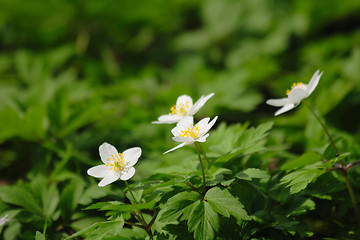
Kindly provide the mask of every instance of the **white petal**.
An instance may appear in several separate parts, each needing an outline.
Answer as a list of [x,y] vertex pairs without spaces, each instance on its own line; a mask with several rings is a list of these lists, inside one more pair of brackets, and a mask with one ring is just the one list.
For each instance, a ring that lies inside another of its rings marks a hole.
[[181,132],[187,129],[186,128],[182,126],[178,126],[174,127],[171,131],[174,137],[175,136],[178,136],[183,133]]
[[112,155],[114,156],[118,155],[118,152],[115,147],[110,144],[106,142],[99,147],[99,152],[101,159],[105,164],[107,163],[107,159],[112,158],[111,154]]
[[195,140],[191,137],[184,137],[176,136],[172,138],[174,141],[179,142],[184,142],[188,144],[190,144],[194,143]]
[[93,167],[89,169],[88,168],[87,174],[94,177],[99,178],[103,178],[109,174],[109,170],[107,166],[103,165],[100,165]]
[[206,96],[201,96],[201,98],[196,102],[195,103],[190,109],[188,113],[189,116],[191,116],[197,113],[203,106],[214,94],[215,93],[212,93]]
[[185,143],[182,143],[175,147],[163,153],[164,154],[168,153],[169,152],[173,151],[186,145],[188,145],[188,144],[184,142]]
[[99,187],[103,187],[114,182],[119,179],[119,175],[115,174],[112,174],[108,175],[100,181],[98,185]]
[[275,116],[276,116],[283,113],[288,111],[294,108],[295,107],[297,106],[294,104],[289,104],[287,105],[286,105],[277,111],[275,112]]
[[200,125],[200,130],[199,135],[200,137],[207,133],[213,126],[215,123],[218,117],[217,115],[216,117],[214,117],[212,121],[207,124],[208,125],[201,127]]
[[180,109],[181,106],[184,105],[188,104],[190,108],[193,104],[193,102],[191,97],[187,95],[181,95],[183,96],[179,96],[176,103],[176,109]]
[[191,124],[192,126],[194,122],[193,117],[187,116],[185,117],[183,117],[177,124],[177,126],[181,126],[185,128],[185,130],[188,126],[189,128]]
[[120,176],[120,179],[125,181],[126,180],[130,179],[135,173],[135,169],[136,168],[132,167],[126,171],[123,171]]
[[285,106],[283,105],[289,104],[289,102],[288,98],[283,98],[279,99],[270,99],[266,101],[266,104],[273,106],[279,107],[280,106]]
[[319,75],[319,71],[318,69],[312,77],[309,83],[306,88],[306,93],[307,91],[306,97],[307,97],[314,91],[317,86],[319,82],[320,77],[321,77],[323,73],[322,71]]
[[161,115],[158,119],[158,121],[154,121],[151,123],[156,124],[170,124],[175,123],[181,120],[182,118],[182,116],[167,114],[165,115]]
[[207,138],[209,135],[209,133],[197,139],[198,142],[205,142]]
[[137,163],[138,159],[141,155],[142,151],[140,147],[136,147],[128,149],[123,152],[123,156],[125,161],[126,166],[130,167],[131,166],[135,165]]
[[0,219],[0,226],[2,226],[6,224],[8,221],[9,223],[8,215],[7,214],[5,215],[1,218]]
[[289,92],[288,99],[290,103],[292,103],[296,104],[300,102],[306,97],[306,90],[302,88],[294,88]]

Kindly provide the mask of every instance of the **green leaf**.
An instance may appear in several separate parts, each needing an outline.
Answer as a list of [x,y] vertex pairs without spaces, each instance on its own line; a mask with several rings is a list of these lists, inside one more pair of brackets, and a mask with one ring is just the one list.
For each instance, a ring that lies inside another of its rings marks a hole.
[[4,186],[0,188],[0,197],[4,202],[20,206],[27,210],[28,211],[36,214],[40,216],[43,216],[42,207],[41,209],[40,203],[28,189],[17,186]]
[[84,182],[81,177],[76,177],[70,181],[65,187],[61,194],[60,205],[62,217],[67,221],[68,221],[79,203],[84,190],[85,183]]
[[183,220],[187,220],[190,216],[192,213],[195,202],[196,204],[201,199],[201,195],[199,193],[195,192],[191,192],[185,191],[187,192],[181,192],[170,198],[168,200],[165,205],[165,206],[162,210],[161,220],[164,221],[168,221],[177,220],[181,215]]
[[242,131],[240,135],[239,134],[238,139],[233,145],[233,149],[229,152],[219,157],[216,161],[218,163],[226,162],[240,154],[250,154],[261,151],[265,150],[264,144],[265,146],[265,139],[268,134],[268,131],[273,127],[273,122],[268,122],[263,124],[262,124],[255,128],[253,127],[249,129]]
[[298,192],[306,188],[308,184],[321,175],[326,172],[325,170],[322,162],[318,162],[301,169],[297,170],[285,176],[280,180],[282,184],[287,184],[286,188],[287,187],[291,187],[290,189],[290,193],[293,194]]
[[154,209],[155,204],[158,202],[154,200],[146,203],[134,204],[124,204],[120,202],[112,202],[109,204],[101,208],[100,210],[111,210],[121,212],[133,212],[138,210],[147,209]]
[[313,152],[309,152],[302,155],[298,158],[294,160],[287,162],[281,166],[281,170],[292,170],[304,167],[311,164],[321,161],[321,155],[317,153]]
[[231,175],[232,173],[232,171],[228,169],[223,168],[219,168],[221,169],[217,169],[214,173],[212,173],[206,182],[206,185],[209,186],[214,186],[218,184],[219,183],[224,186],[228,186],[236,179],[225,179],[225,175]]
[[42,196],[43,210],[44,215],[49,219],[51,219],[55,220],[57,219],[53,219],[54,213],[56,210],[58,206],[60,199],[59,192],[55,184],[51,184],[44,192]]
[[72,239],[79,236],[86,236],[86,240],[95,240],[102,239],[106,236],[116,236],[122,229],[124,225],[124,221],[122,217],[120,217],[116,219],[117,220],[102,222],[98,222],[93,224],[87,228],[84,229],[74,234],[69,237],[65,238],[65,240],[70,239]]
[[4,240],[13,240],[20,239],[19,236],[20,234],[21,236],[21,230],[22,224],[21,226],[20,222],[16,221],[12,222],[12,220],[6,228],[5,227],[4,234]]
[[45,236],[41,233],[38,231],[36,231],[35,240],[46,240]]
[[253,168],[249,168],[247,169],[242,171],[235,175],[235,177],[237,177],[239,179],[250,181],[253,179],[251,178],[269,178],[270,176],[264,171],[259,169]]
[[250,220],[249,216],[245,210],[243,204],[226,189],[222,189],[218,187],[213,187],[215,188],[211,188],[206,194],[205,197],[206,201],[210,204],[213,209],[220,214],[226,217],[230,217],[230,215],[231,215],[236,218],[239,222],[242,220]]
[[214,239],[215,233],[215,232],[219,231],[220,225],[219,217],[218,216],[216,212],[208,202],[204,201],[200,201],[195,207],[192,213],[188,222],[188,226],[189,232],[193,232],[194,230],[194,238],[197,239],[201,240]]
[[80,201],[79,199],[80,204],[85,205],[87,205],[91,203],[93,199],[98,199],[106,196],[107,194],[107,189],[105,188],[101,188],[96,185],[91,185],[86,189],[82,195]]
[[234,148],[236,143],[244,130],[247,128],[248,124],[246,124],[242,125],[238,124],[227,126],[223,121],[211,134],[206,143],[209,147],[210,150],[218,154],[225,154],[229,152]]

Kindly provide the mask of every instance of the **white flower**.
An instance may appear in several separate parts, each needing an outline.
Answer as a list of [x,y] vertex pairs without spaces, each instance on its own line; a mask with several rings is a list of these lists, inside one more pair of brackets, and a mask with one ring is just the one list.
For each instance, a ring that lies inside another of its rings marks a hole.
[[207,133],[215,123],[217,119],[217,115],[211,122],[209,122],[210,118],[205,118],[201,120],[195,125],[193,125],[193,117],[185,117],[179,122],[178,123],[176,127],[171,130],[172,134],[174,135],[173,140],[182,143],[177,146],[165,152],[164,154],[175,150],[186,145],[192,144],[196,141],[201,142],[205,142],[207,137],[210,135]]
[[300,82],[298,83],[294,83],[291,88],[291,90],[287,90],[286,95],[287,93],[288,98],[276,99],[270,99],[266,101],[267,104],[272,106],[281,107],[278,111],[275,112],[275,116],[276,116],[283,113],[288,111],[296,107],[303,99],[308,97],[314,90],[318,84],[319,82],[320,77],[322,76],[323,72],[319,73],[318,69],[312,77],[308,85],[304,84]]
[[99,151],[102,162],[106,165],[99,165],[88,169],[87,173],[91,176],[98,178],[104,178],[97,184],[101,187],[105,186],[119,179],[123,180],[127,180],[131,178],[135,172],[135,168],[132,166],[137,163],[138,159],[141,155],[141,148],[137,147],[132,148],[128,149],[122,153],[118,153],[115,147],[110,144],[105,142],[99,147]]
[[176,104],[170,108],[170,113],[165,115],[161,115],[158,119],[158,121],[155,121],[151,123],[158,124],[167,124],[176,123],[180,121],[182,119],[187,116],[192,116],[196,114],[202,107],[214,94],[215,93],[212,93],[206,96],[201,96],[199,100],[193,104],[192,98],[190,96],[184,95],[178,97]]
[[0,219],[0,226],[2,226],[6,224],[8,221],[9,223],[8,215],[7,214],[5,215],[1,218]]

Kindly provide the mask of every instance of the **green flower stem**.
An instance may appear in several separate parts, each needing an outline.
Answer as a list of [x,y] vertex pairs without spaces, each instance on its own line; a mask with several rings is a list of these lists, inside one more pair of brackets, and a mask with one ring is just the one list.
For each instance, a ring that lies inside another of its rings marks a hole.
[[334,150],[336,154],[336,157],[340,156],[339,155],[339,153],[335,145],[333,140],[326,127],[322,120],[320,118],[312,108],[306,101],[303,101],[304,103],[309,109],[321,125],[327,135]]
[[355,197],[353,190],[347,176],[346,172],[342,174],[345,180],[345,181],[349,194],[350,195],[353,206],[356,216],[359,227],[360,227],[360,216],[359,211]]
[[201,167],[203,178],[203,186],[204,192],[203,190],[203,195],[204,197],[206,192],[206,188],[205,175],[204,168],[201,156],[199,149],[198,144],[199,143],[195,142],[195,145],[197,152]]
[[[135,216],[138,217],[139,222],[144,226],[144,228],[150,237],[150,239],[154,239],[153,238],[151,230],[151,226],[150,228],[148,224],[147,224],[145,219],[140,209],[139,210],[139,211],[135,213]],[[126,185],[128,190],[133,198],[135,203],[138,204],[138,203],[130,187],[129,186],[128,182],[125,180]]]
[[205,151],[204,150],[203,146],[200,144],[199,144],[201,152],[203,153],[204,157],[207,162],[208,166],[209,166],[210,163],[208,159]]
[[45,220],[45,224],[44,227],[43,232],[44,238],[46,236],[47,226],[47,220]]
[[187,181],[186,184],[189,185],[192,190],[198,192],[198,191],[193,184],[189,181]]

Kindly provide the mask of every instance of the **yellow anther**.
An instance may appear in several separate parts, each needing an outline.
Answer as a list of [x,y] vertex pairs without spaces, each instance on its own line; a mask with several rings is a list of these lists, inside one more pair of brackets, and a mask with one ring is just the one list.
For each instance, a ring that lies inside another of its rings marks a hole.
[[180,103],[178,108],[177,110],[176,105],[174,105],[170,108],[170,112],[169,115],[174,115],[185,116],[187,113],[190,107],[190,105],[189,101],[185,101],[187,102],[184,104]]
[[178,136],[183,137],[190,137],[194,138],[194,139],[198,137],[200,130],[200,128],[197,123],[195,126],[191,125],[185,130],[181,131],[182,133]]
[[291,87],[291,90],[287,90],[286,93],[286,95],[289,95],[290,91],[294,88],[296,87],[303,88],[306,86],[301,82],[297,82],[299,83],[293,83]]
[[109,171],[118,171],[123,169],[125,160],[124,161],[123,153],[119,153],[118,155],[111,155],[111,158],[108,158],[107,161],[106,166],[110,166]]

